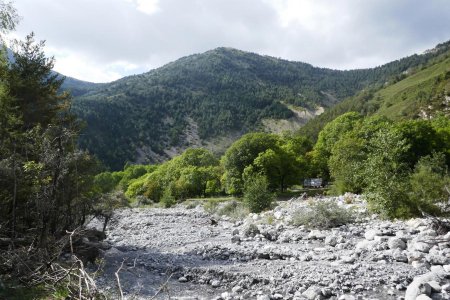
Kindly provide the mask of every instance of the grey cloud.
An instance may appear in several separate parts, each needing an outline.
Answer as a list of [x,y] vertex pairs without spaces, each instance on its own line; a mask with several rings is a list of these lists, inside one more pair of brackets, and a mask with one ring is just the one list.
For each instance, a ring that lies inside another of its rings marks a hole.
[[320,21],[320,30],[315,32],[295,22],[286,27],[282,26],[277,12],[268,0],[160,0],[160,10],[155,14],[147,15],[137,10],[131,3],[124,0],[20,0],[15,3],[24,20],[18,31],[22,36],[33,29],[39,38],[46,39],[49,46],[79,53],[101,65],[107,65],[120,60],[141,66],[131,72],[144,71],[144,67],[156,67],[182,56],[205,51],[220,46],[227,46],[288,59],[308,62],[318,66],[340,68],[368,67],[387,62],[433,46],[450,38],[450,3],[445,0],[401,0],[333,1],[317,0],[309,2],[321,4],[327,11],[326,18]]

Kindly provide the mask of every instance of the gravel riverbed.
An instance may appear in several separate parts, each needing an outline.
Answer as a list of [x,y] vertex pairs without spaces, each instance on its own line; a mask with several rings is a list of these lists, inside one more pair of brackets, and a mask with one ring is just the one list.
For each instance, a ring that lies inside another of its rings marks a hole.
[[[147,208],[118,210],[108,227],[106,241],[110,248],[102,253],[103,263],[102,270],[96,278],[97,285],[112,298],[116,298],[118,291],[115,274],[123,263],[122,267],[118,273],[125,298],[136,299],[332,299],[449,299],[450,255],[450,234],[441,235],[430,227],[429,221],[422,219],[391,222],[367,214],[363,201],[354,195],[353,204],[345,204],[344,197],[317,199],[313,201],[335,201],[360,215],[356,223],[326,230],[312,230],[291,225],[294,211],[308,206],[308,201],[293,199],[279,203],[275,209],[261,214],[251,214],[243,220],[235,221],[228,218],[209,215],[199,206],[190,210],[181,205],[171,209]],[[101,226],[98,222],[92,221],[90,227]],[[217,224],[212,224],[211,219],[217,220]]]

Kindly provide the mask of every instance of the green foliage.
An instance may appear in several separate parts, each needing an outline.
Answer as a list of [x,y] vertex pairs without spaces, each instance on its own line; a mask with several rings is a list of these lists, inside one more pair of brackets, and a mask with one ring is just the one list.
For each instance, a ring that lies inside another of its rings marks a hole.
[[334,120],[326,125],[320,133],[317,141],[314,147],[313,154],[313,162],[315,170],[313,175],[321,177],[325,179],[329,179],[328,165],[328,161],[332,153],[332,149],[342,136],[353,129],[362,119],[361,114],[350,112],[338,117]]
[[247,179],[245,183],[244,197],[244,202],[251,212],[258,213],[270,208],[274,199],[274,194],[271,193],[268,188],[269,183],[265,176],[257,175],[253,175]]
[[172,190],[173,189],[169,186],[164,189],[164,190],[161,197],[161,203],[165,208],[169,208],[176,204],[176,200],[173,194]]
[[[445,205],[447,204],[450,194],[449,195],[450,183],[450,177],[448,173],[448,168],[445,162],[445,156],[441,153],[435,153],[430,156],[425,156],[420,159],[416,165],[413,172],[410,177],[410,185],[411,183],[410,196],[411,200],[418,209],[422,212],[434,215],[438,215],[444,212],[447,214],[449,213],[448,209]],[[443,208],[448,211],[442,211]]]
[[246,167],[250,166],[259,154],[267,150],[276,148],[279,141],[279,139],[276,135],[263,133],[249,133],[240,138],[240,139],[231,145],[227,150],[221,161],[225,171],[223,178],[223,182],[226,192],[230,194],[238,194],[242,192],[244,183],[242,176]]
[[[204,149],[199,148],[197,149],[188,149],[183,154],[172,159],[158,166],[149,167],[145,167],[147,173],[138,178],[129,181],[125,195],[132,200],[141,194],[152,201],[159,202],[162,198],[165,190],[170,187],[171,196],[178,200],[183,200],[189,197],[208,196],[216,195],[221,192],[220,183],[220,179],[222,172],[218,160],[214,157],[212,153]],[[133,167],[135,175],[137,170],[142,170],[142,167]]]
[[234,194],[238,194],[242,193],[245,179],[256,174],[262,174],[269,180],[269,188],[273,190],[278,189],[282,192],[289,186],[300,182],[302,177],[306,175],[307,169],[307,165],[305,156],[307,151],[311,150],[311,143],[306,138],[299,136],[285,136],[283,137],[272,134],[260,133],[251,133],[245,135],[231,146],[226,152],[221,161],[225,172],[222,178],[223,184],[227,193]]
[[104,172],[97,174],[94,178],[94,185],[96,186],[100,193],[108,193],[113,191],[121,180],[123,175],[123,172]]
[[299,210],[294,213],[293,222],[294,225],[298,226],[302,225],[308,228],[325,229],[332,228],[344,225],[350,223],[354,221],[354,217],[350,211],[344,208],[339,206],[336,202],[332,201],[315,201],[307,208]]

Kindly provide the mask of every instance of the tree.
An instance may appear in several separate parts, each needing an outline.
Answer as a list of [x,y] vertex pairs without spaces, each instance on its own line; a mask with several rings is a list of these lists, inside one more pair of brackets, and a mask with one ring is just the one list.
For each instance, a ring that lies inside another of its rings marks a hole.
[[268,190],[268,182],[266,177],[258,174],[254,174],[247,178],[245,182],[244,198],[244,202],[247,206],[251,212],[258,213],[262,211],[270,208],[272,203],[274,199],[274,195]]
[[417,212],[423,212],[434,215],[439,215],[443,213],[449,215],[448,207],[445,207],[449,198],[450,182],[450,178],[445,160],[445,155],[442,153],[433,153],[432,155],[421,157],[415,167],[413,172],[410,177],[410,185],[411,183],[410,196],[412,202],[417,208]]
[[385,129],[378,132],[369,142],[369,154],[363,169],[363,174],[365,182],[365,187],[364,192],[371,208],[386,217],[391,218],[401,217],[402,218],[412,215],[412,207],[407,196],[409,168],[407,164],[405,163],[409,148],[408,142],[395,130]]
[[231,145],[222,158],[221,162],[225,172],[223,176],[223,182],[226,192],[230,194],[238,194],[242,193],[244,185],[243,178],[244,169],[253,163],[259,154],[269,149],[273,149],[278,147],[279,137],[273,134],[259,133],[250,133],[245,135]]
[[313,171],[314,175],[321,176],[326,179],[329,179],[328,161],[332,153],[332,149],[335,144],[343,135],[352,130],[362,120],[362,116],[360,114],[353,112],[349,112],[338,117],[326,125],[319,134],[318,139],[313,150],[313,163],[315,170]]
[[67,111],[70,98],[69,94],[65,93],[60,93],[60,88],[65,78],[59,78],[57,73],[52,73],[54,62],[54,58],[47,58],[42,50],[45,44],[43,41],[36,43],[34,39],[34,34],[32,33],[27,36],[25,41],[16,42],[16,49],[14,52],[14,59],[10,64],[7,79],[9,92],[15,100],[16,104],[19,108],[22,116],[24,129],[30,129],[38,124],[44,127],[51,123],[57,122],[57,114],[61,114],[65,110]]

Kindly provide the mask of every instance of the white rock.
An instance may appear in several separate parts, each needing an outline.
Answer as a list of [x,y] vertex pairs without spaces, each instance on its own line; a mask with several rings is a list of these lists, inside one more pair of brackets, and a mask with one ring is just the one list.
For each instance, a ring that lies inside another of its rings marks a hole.
[[402,239],[394,237],[393,237],[388,240],[388,245],[390,249],[396,249],[405,250],[406,248],[406,244]]
[[312,230],[308,235],[308,239],[323,239],[325,238],[325,234],[318,230]]
[[446,277],[447,274],[441,266],[432,266],[431,271],[425,274],[415,277],[413,281],[408,287],[405,293],[405,300],[415,300],[421,293],[420,289],[421,285],[430,281],[435,281],[439,282]]
[[413,240],[408,243],[408,250],[411,251],[417,251],[425,253],[428,253],[433,245],[432,245],[429,243],[422,242],[422,241]]
[[[424,294],[422,294],[418,296],[414,299],[417,300],[431,300],[433,299],[428,296]],[[406,300],[406,298],[404,299]]]
[[211,286],[214,288],[220,287],[221,283],[219,280],[212,280],[211,282]]
[[428,284],[430,285],[432,293],[440,293],[442,291],[442,287],[440,286],[439,282],[435,281],[429,281]]
[[343,256],[342,255],[341,260],[344,263],[351,264],[355,262],[355,258],[352,256]]
[[446,265],[450,263],[450,258],[437,254],[428,254],[427,256],[426,254],[426,259],[430,264],[435,265]]
[[275,211],[273,215],[275,219],[279,220],[280,219],[284,216],[283,215],[282,211]]
[[370,241],[373,240],[374,240],[375,236],[380,236],[381,234],[382,233],[378,230],[370,229],[371,230],[367,230],[364,235],[366,239]]
[[303,296],[310,300],[312,300],[316,299],[316,297],[321,295],[321,289],[319,287],[315,286],[310,286],[306,291],[302,293]]
[[332,236],[327,236],[325,239],[324,243],[333,247],[336,246],[337,242],[337,240],[336,236],[330,235]]

